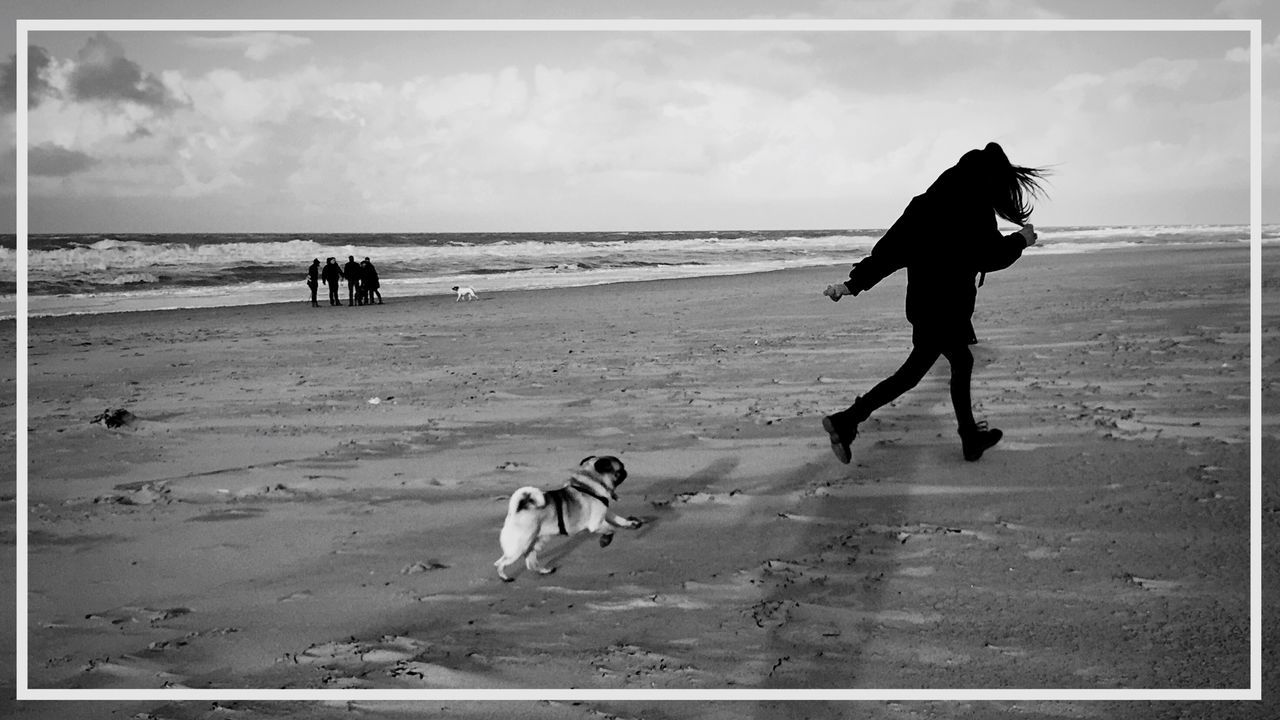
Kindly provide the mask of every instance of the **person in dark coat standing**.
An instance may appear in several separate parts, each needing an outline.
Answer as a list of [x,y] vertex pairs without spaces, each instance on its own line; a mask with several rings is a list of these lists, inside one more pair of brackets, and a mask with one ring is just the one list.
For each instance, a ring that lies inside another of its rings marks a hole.
[[349,262],[343,267],[343,273],[347,281],[348,293],[349,297],[348,306],[354,306],[356,302],[356,295],[360,280],[361,269],[359,264],[354,260],[354,256],[349,255]]
[[331,306],[340,306],[339,288],[342,277],[341,267],[337,263],[335,258],[329,257],[327,259],[321,275],[329,290],[329,301]]
[[319,307],[317,300],[317,291],[319,282],[320,262],[318,258],[313,260],[309,268],[306,282],[310,290],[310,298],[312,307]]
[[383,304],[379,289],[380,285],[379,277],[376,269],[367,256],[361,263],[361,276],[362,290],[365,294],[366,302],[373,304],[375,294],[377,298],[377,304]]
[[[823,294],[835,301],[868,290],[896,270],[907,269],[906,316],[912,327],[912,349],[903,365],[846,409],[822,419],[838,461],[851,462],[851,444],[857,434],[857,426],[877,410],[916,386],[940,356],[945,356],[951,365],[950,391],[965,460],[975,461],[1000,440],[1002,432],[974,420],[970,396],[973,356],[968,347],[974,336],[971,320],[977,291],[987,273],[1010,267],[1038,237],[1029,221],[1032,198],[1043,194],[1039,182],[1048,172],[1042,169],[1014,166],[997,143],[989,143],[981,150],[967,151],[954,166],[945,171],[924,193],[912,199],[901,216],[875,245],[870,255],[854,265],[848,281],[827,287]],[[1003,236],[997,227],[996,215],[1022,228]]]

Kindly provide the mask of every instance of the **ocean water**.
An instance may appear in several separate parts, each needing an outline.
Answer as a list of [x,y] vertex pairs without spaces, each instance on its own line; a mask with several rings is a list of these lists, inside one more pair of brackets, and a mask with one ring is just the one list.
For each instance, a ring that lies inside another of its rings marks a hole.
[[[452,285],[472,285],[481,295],[508,290],[563,287],[678,277],[725,275],[807,266],[853,263],[868,253],[884,229],[844,230],[524,233],[229,234],[121,234],[35,235],[28,237],[28,316],[39,316],[250,304],[307,300],[306,269],[313,258],[370,259],[378,269],[384,298],[434,294],[451,295]],[[1147,246],[1248,243],[1248,225],[1187,226],[1071,227],[1037,228],[1041,240],[1028,253],[1078,253]],[[13,317],[18,283],[0,281],[0,317]],[[16,240],[0,237],[0,263],[14,268]],[[1264,243],[1280,240],[1280,226],[1265,227]]]

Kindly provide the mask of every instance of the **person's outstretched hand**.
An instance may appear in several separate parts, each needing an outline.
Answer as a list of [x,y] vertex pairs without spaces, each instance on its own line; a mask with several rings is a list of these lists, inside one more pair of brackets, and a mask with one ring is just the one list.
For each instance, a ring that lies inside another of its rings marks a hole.
[[836,283],[838,284],[829,285],[823,292],[824,295],[832,299],[832,301],[838,301],[843,296],[851,294],[847,287],[844,283]]
[[1026,246],[1029,247],[1035,244],[1038,237],[1034,230],[1034,226],[1029,223],[1021,227],[1019,232],[1023,235]]

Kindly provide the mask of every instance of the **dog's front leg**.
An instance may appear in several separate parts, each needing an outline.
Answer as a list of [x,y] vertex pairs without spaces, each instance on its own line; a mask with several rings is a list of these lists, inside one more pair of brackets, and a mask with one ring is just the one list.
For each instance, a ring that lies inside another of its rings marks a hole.
[[613,526],[609,518],[609,514],[607,513],[603,516],[597,516],[586,529],[590,532],[595,533],[599,535],[599,546],[602,548],[607,547],[613,541]]
[[644,522],[638,518],[633,517],[625,518],[611,513],[606,516],[606,520],[610,525],[625,529],[638,529]]
[[612,513],[605,515],[605,522],[601,524],[599,528],[595,529],[601,536],[599,542],[600,547],[607,547],[613,541],[613,528],[636,529],[642,525],[642,521],[636,518],[624,518]]

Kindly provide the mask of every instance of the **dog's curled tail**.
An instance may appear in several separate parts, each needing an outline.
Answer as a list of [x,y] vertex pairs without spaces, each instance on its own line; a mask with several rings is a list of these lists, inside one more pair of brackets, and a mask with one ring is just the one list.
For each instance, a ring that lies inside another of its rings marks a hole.
[[509,502],[508,514],[514,514],[528,508],[533,508],[540,509],[546,507],[546,498],[540,489],[530,486],[517,489],[512,495]]

